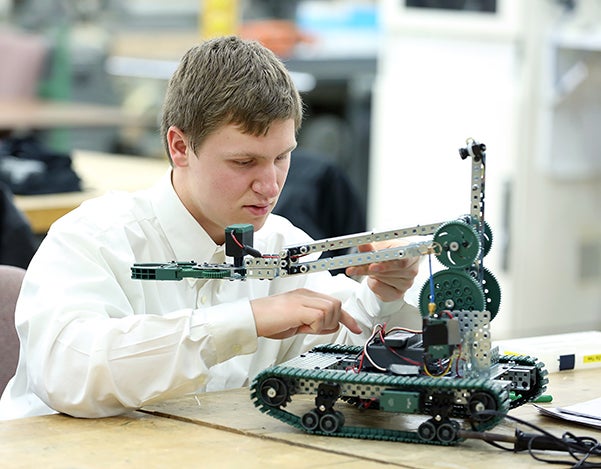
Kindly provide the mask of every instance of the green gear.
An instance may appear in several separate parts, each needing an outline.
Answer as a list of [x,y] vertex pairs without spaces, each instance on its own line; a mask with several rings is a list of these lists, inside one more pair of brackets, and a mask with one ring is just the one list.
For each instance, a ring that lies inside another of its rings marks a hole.
[[[434,286],[434,302],[436,306],[435,312],[440,312],[444,310],[461,310],[484,311],[486,302],[483,291],[478,283],[470,275],[463,271],[455,270],[445,270],[434,273],[432,279]],[[430,280],[427,280],[422,287],[419,299],[419,307],[422,317],[427,317],[429,314],[428,305],[430,302]]]
[[500,286],[496,278],[488,269],[484,268],[483,283],[483,289],[486,300],[487,305],[486,309],[491,313],[491,320],[495,318],[499,310],[501,301],[501,291]]
[[[500,286],[495,276],[485,267],[483,267],[482,288],[485,297],[486,305],[486,310],[491,313],[491,320],[495,318],[499,310],[501,301],[501,291]],[[466,269],[467,273],[478,282],[477,278],[478,274],[476,269]]]
[[478,235],[473,227],[462,221],[451,221],[441,225],[434,234],[433,241],[439,244],[442,248],[441,254],[437,256],[438,260],[446,267],[451,268],[465,268],[471,265],[477,258],[480,252],[480,244],[478,239]]
[[499,310],[501,301],[501,291],[500,286],[495,276],[484,266],[482,287],[485,297],[487,306],[485,307],[491,314],[491,320],[495,318]]
[[226,269],[199,269],[202,275],[198,278],[209,279],[222,279],[230,277],[230,271]]
[[485,221],[484,224],[484,230],[482,238],[483,257],[487,255],[489,252],[492,246],[493,238],[493,234],[489,224]]

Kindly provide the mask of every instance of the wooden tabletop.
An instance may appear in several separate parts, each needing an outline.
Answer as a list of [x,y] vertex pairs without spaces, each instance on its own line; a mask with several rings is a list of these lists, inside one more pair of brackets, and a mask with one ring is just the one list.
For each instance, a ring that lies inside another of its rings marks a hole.
[[[252,405],[248,388],[222,392],[206,393],[169,401],[118,417],[103,419],[77,419],[60,415],[55,415],[0,422],[0,461],[9,461],[11,467],[79,467],[84,468],[107,467],[262,467],[320,468],[332,466],[346,468],[381,467],[384,463],[393,467],[414,468],[540,468],[541,464],[525,453],[504,452],[478,440],[467,440],[454,447],[364,440],[310,435],[261,413]],[[564,406],[600,397],[601,368],[583,371],[565,371],[550,375],[549,392],[554,396],[554,402],[545,406]],[[511,411],[510,415],[525,419],[558,436],[568,430],[579,436],[591,436],[601,440],[601,431],[582,426],[577,426],[541,416],[531,404]],[[403,415],[363,412],[339,402],[347,419],[361,419],[374,425],[411,418]],[[491,431],[513,436],[516,424],[505,421]],[[565,457],[562,452],[544,455],[556,458]],[[311,405],[312,398],[306,397],[307,405]]]
[[73,166],[76,172],[82,179],[83,191],[77,192],[24,196],[15,196],[15,205],[25,214],[35,234],[45,234],[53,222],[78,206],[85,200],[98,196],[112,190],[121,190],[132,191],[148,187],[158,180],[167,170],[169,164],[166,158],[146,157],[119,155],[86,151],[75,151],[72,156]]
[[114,127],[138,125],[146,126],[156,124],[149,121],[147,116],[140,116],[125,112],[121,107],[87,103],[29,100],[0,100],[0,130],[46,129],[64,127]]
[[[539,468],[541,464],[525,453],[506,452],[495,448],[480,440],[467,440],[454,447],[366,440],[308,435],[297,429],[261,413],[252,404],[248,388],[220,393],[207,393],[162,403],[143,409],[158,416],[167,416],[212,427],[223,428],[276,441],[283,441],[295,445],[306,446],[329,452],[351,455],[366,462],[378,462],[408,468],[469,468],[506,469]],[[539,405],[552,406],[564,406],[600,397],[601,368],[579,372],[569,371],[551,374],[548,392],[555,399],[552,403]],[[601,431],[569,424],[540,415],[537,409],[529,404],[511,411],[510,415],[524,419],[560,436],[568,429],[578,435],[591,435],[601,441]],[[343,403],[337,403],[338,409],[343,409],[346,422],[352,425],[366,425],[366,421],[373,425],[408,425],[412,417],[405,415],[374,411],[364,412]],[[490,431],[507,435],[514,435],[516,424],[506,420]],[[293,403],[309,411],[313,406],[314,396],[294,396]],[[533,430],[522,426],[521,430],[528,432]],[[564,455],[556,452],[555,457]]]
[[158,417],[139,412],[133,412],[123,416],[101,419],[76,419],[62,415],[55,415],[0,422],[0,459],[2,467],[19,468],[121,468],[258,468],[275,467],[286,468],[359,467],[353,457],[282,443],[173,419]]

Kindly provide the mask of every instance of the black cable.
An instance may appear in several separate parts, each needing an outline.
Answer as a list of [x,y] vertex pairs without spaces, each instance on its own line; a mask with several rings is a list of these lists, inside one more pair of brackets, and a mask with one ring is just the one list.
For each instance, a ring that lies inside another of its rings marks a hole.
[[248,245],[244,245],[243,248],[244,252],[247,254],[252,256],[253,257],[258,258],[262,257],[262,256],[261,252]]
[[262,256],[261,252],[246,244],[242,244],[237,238],[233,230],[232,232],[231,230],[230,235],[235,244],[243,251],[243,254],[247,254],[252,256],[253,257],[258,258],[262,257]]
[[[529,434],[516,430],[514,445],[512,450],[493,441],[494,435],[487,434],[480,438],[492,446],[507,451],[527,451],[533,459],[550,464],[571,464],[571,468],[586,469],[601,468],[601,462],[589,462],[588,459],[592,456],[601,456],[601,444],[595,439],[591,437],[578,437],[569,432],[565,432],[560,438],[536,425],[516,417],[492,410],[485,410],[477,414],[484,416],[488,415],[501,416],[533,429],[541,434]],[[538,455],[535,451],[565,451],[574,459],[575,463],[564,459],[546,459]]]

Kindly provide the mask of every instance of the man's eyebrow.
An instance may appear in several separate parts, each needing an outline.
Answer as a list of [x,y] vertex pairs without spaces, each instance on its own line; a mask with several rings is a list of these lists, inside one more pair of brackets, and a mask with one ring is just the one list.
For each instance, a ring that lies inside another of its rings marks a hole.
[[290,153],[297,147],[298,143],[295,143],[286,150],[279,155],[280,156],[285,154]]
[[[234,158],[238,157],[253,158],[263,158],[266,156],[263,154],[252,152],[240,152],[238,153],[233,153],[229,155],[229,157]],[[295,143],[281,153],[275,156],[279,157],[292,152],[298,145],[299,144]]]

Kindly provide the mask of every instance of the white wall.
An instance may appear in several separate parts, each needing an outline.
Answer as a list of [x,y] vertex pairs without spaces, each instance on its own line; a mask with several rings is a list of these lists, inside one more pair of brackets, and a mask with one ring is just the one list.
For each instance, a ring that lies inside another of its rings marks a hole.
[[[470,212],[470,190],[471,160],[461,160],[458,151],[469,137],[487,144],[485,216],[493,231],[493,249],[484,262],[500,283],[504,284],[501,263],[502,246],[507,235],[502,229],[504,183],[511,178],[515,148],[515,129],[520,89],[516,80],[519,65],[514,34],[491,35],[479,40],[460,25],[437,34],[439,27],[421,26],[415,30],[391,23],[389,14],[380,59],[380,68],[374,92],[374,104],[368,216],[371,227],[404,227],[454,219]],[[510,298],[509,289],[503,288],[501,311],[498,316],[496,330],[501,329],[506,315],[502,314]],[[417,283],[420,289],[424,278]]]
[[[601,125],[601,35],[601,5],[595,0],[578,2],[579,8],[572,15],[562,16],[548,1],[536,0],[532,2],[538,19],[527,32],[525,53],[526,98],[523,103],[519,153],[516,166],[514,202],[512,222],[515,241],[511,254],[513,295],[512,330],[516,336],[568,332],[594,329],[601,330],[601,152],[598,142]],[[587,72],[576,85],[562,96],[559,86],[579,65]]]
[[[484,262],[500,282],[502,291],[501,310],[494,323],[493,332],[496,339],[594,328],[601,329],[601,279],[583,284],[578,279],[578,239],[587,236],[594,238],[601,209],[599,180],[564,183],[549,179],[540,163],[551,133],[545,124],[542,78],[547,77],[541,47],[546,15],[553,16],[546,8],[546,0],[529,3],[527,11],[519,8],[520,0],[501,1],[504,12],[494,26],[487,17],[484,23],[474,16],[464,19],[453,15],[447,24],[439,16],[433,20],[395,17],[395,10],[401,2],[383,0],[384,37],[374,98],[368,215],[370,226],[377,228],[403,227],[453,219],[469,211],[469,185],[470,163],[459,158],[457,150],[469,136],[487,144],[486,218],[494,233],[493,249]],[[510,241],[507,253],[512,270],[505,272],[501,269],[503,246]],[[507,182],[511,184],[511,206],[503,205]],[[504,211],[511,210],[509,231],[504,231]]]

